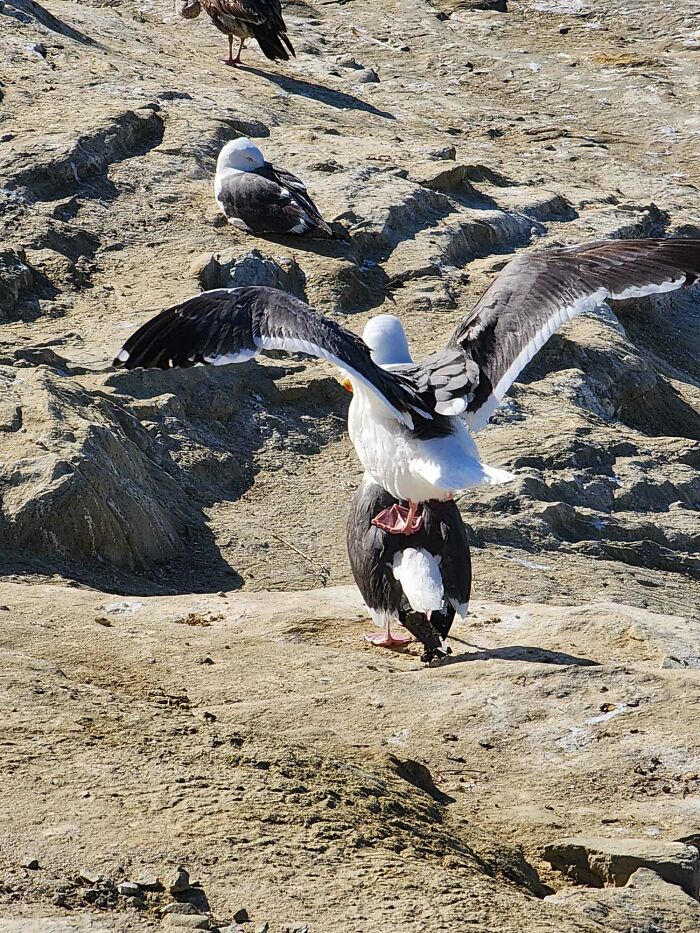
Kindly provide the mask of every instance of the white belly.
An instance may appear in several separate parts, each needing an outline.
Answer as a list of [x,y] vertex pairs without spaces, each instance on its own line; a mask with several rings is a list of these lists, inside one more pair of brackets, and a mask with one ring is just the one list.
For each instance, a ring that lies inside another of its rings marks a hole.
[[361,463],[369,475],[393,496],[399,499],[419,502],[431,499],[446,500],[456,492],[473,486],[506,482],[513,478],[510,474],[481,463],[475,442],[461,421],[455,417],[452,433],[446,437],[422,441],[397,422],[393,415],[366,388],[353,384],[354,392],[348,415],[348,431]]

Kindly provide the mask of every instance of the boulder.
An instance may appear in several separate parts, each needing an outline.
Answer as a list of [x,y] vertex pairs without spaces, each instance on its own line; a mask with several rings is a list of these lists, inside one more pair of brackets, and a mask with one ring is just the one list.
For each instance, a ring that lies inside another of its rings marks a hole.
[[677,886],[664,881],[659,875],[647,868],[641,868],[634,872],[624,888],[611,888],[603,890],[580,889],[568,889],[546,898],[546,902],[570,909],[583,915],[587,920],[600,924],[601,928],[612,933],[658,933],[662,931],[692,931],[700,928],[700,905]]
[[668,842],[647,838],[572,837],[546,846],[543,852],[543,858],[555,868],[580,883],[595,887],[624,886],[639,868],[649,868],[667,883],[680,886],[690,896],[697,899],[700,886],[700,853],[697,848],[676,842]]

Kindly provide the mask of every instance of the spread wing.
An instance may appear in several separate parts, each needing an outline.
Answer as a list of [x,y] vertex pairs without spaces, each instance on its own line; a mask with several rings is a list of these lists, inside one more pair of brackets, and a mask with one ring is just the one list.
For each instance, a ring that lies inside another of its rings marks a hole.
[[383,369],[372,361],[369,350],[360,337],[313,310],[303,302],[280,290],[259,286],[208,291],[162,312],[147,322],[130,336],[116,357],[114,364],[129,369],[138,367],[153,368],[187,367],[199,363],[217,365],[247,361],[267,349],[304,354],[330,361],[373,392],[399,422],[414,430],[434,426],[432,412],[424,409],[410,379]]
[[447,415],[463,414],[473,430],[483,426],[522,370],[555,331],[566,322],[608,299],[622,299],[672,291],[682,286],[690,286],[700,275],[700,239],[679,239],[602,240],[601,241],[522,255],[511,261],[455,330],[446,348],[426,358],[412,375],[424,394],[424,404],[429,403],[425,393],[433,393],[435,411]]

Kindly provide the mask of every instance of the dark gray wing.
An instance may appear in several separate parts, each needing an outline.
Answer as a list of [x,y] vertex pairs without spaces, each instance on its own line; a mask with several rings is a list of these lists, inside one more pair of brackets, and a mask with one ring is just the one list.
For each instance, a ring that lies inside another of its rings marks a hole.
[[280,188],[289,192],[292,198],[301,208],[305,212],[308,225],[315,227],[322,236],[333,237],[332,230],[323,218],[315,203],[311,198],[304,183],[294,174],[279,166],[266,162],[263,167],[256,170],[255,174],[266,178],[276,183]]
[[391,494],[365,476],[353,495],[351,500],[346,529],[347,550],[353,577],[367,607],[375,611],[397,615],[401,609],[402,589],[391,570],[391,564],[394,554],[388,547],[397,536],[390,535],[372,524],[372,519],[397,501]]
[[313,356],[329,361],[374,392],[399,422],[411,429],[420,430],[433,422],[430,412],[422,410],[417,394],[409,380],[381,368],[372,361],[369,350],[360,337],[313,310],[303,302],[280,290],[259,286],[208,291],[162,312],[147,322],[129,337],[114,361],[115,366],[154,368],[186,367],[199,363],[217,365],[242,362],[270,349]]
[[[470,550],[466,529],[459,509],[453,499],[443,502],[435,500],[427,504],[426,523],[426,532],[433,540],[439,535],[440,544],[441,568],[445,597],[452,605],[459,608],[460,616],[465,617],[470,598],[472,577]],[[442,636],[446,637],[449,630],[443,632],[432,618]],[[431,549],[436,548],[434,544]]]
[[522,255],[510,262],[455,331],[446,348],[422,361],[419,374],[411,372],[427,403],[428,395],[434,392],[436,412],[449,415],[463,414],[474,430],[483,426],[518,375],[554,332],[565,323],[609,298],[621,299],[671,291],[692,284],[700,275],[700,239],[679,239],[603,240],[602,241]]
[[259,234],[293,234],[326,237],[333,235],[328,228],[320,229],[315,221],[300,204],[297,197],[274,181],[255,172],[225,173],[217,187],[216,200],[225,216],[232,222],[239,220],[252,232]]

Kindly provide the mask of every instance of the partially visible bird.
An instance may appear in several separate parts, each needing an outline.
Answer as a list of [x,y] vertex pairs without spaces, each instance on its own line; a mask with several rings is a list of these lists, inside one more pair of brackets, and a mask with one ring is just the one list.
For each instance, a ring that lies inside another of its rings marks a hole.
[[334,234],[309,195],[303,182],[290,172],[266,161],[261,149],[245,136],[224,144],[218,156],[214,187],[217,204],[230,223],[240,229],[257,234],[295,234],[318,238],[333,238]]
[[[288,37],[280,0],[185,0],[180,9],[180,13],[184,18],[191,19],[199,15],[203,8],[217,28],[228,36],[229,54],[227,59],[221,59],[222,64],[237,66],[241,61],[241,53],[245,46],[245,41],[250,38],[256,39],[263,53],[268,59],[289,61],[290,56],[295,57],[295,52],[292,44]],[[239,38],[239,47],[235,59],[233,55],[233,37]]]
[[401,647],[411,639],[391,631],[391,622],[397,620],[424,646],[422,661],[427,662],[445,657],[450,652],[445,642],[456,614],[466,618],[471,588],[471,560],[466,530],[458,508],[453,500],[442,502],[435,500],[424,503],[421,528],[411,536],[390,534],[375,523],[374,517],[400,503],[366,474],[352,498],[347,524],[347,549],[353,576],[375,624],[384,630],[364,635],[367,640],[381,647]]

